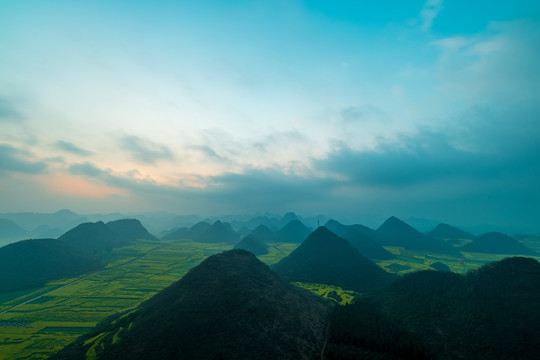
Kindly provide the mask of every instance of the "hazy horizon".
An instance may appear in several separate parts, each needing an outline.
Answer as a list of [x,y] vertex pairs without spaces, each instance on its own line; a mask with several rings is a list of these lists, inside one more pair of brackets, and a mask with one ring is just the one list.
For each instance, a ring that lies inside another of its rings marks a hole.
[[303,216],[323,215],[366,222],[369,226],[392,215],[405,220],[415,216],[461,226],[488,224],[540,233],[540,3],[526,0],[507,2],[433,0],[367,3],[344,1],[218,1],[196,2],[153,1],[75,2],[62,0],[53,2],[16,1],[0,3],[0,84],[0,212],[55,212],[64,208],[83,214],[120,212],[130,214],[159,211],[206,216],[295,212]]

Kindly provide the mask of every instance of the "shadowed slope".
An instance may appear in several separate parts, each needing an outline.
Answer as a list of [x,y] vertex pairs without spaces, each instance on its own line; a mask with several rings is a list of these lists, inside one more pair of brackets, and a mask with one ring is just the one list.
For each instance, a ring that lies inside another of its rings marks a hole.
[[139,239],[144,239],[155,240],[155,237],[148,232],[146,228],[142,225],[140,221],[136,219],[120,219],[122,220],[111,221],[106,224],[114,233],[118,240],[128,242]]
[[477,238],[472,234],[464,231],[458,228],[445,224],[441,223],[429,232],[428,231],[427,236],[434,238],[443,239],[469,239],[471,240]]
[[540,309],[540,265],[535,259],[515,257],[488,264],[463,276],[449,272],[431,271],[422,271],[405,275],[385,289],[370,296],[370,301],[378,306],[382,313],[404,323],[408,328],[421,337],[436,359],[536,359],[540,351]]
[[394,258],[395,256],[382,247],[375,239],[379,236],[374,230],[359,224],[351,225],[344,225],[334,220],[330,220],[326,223],[326,227],[331,231],[350,242],[352,246],[356,248],[360,253],[362,255],[372,259],[384,260]]
[[64,277],[76,276],[88,272],[101,268],[102,264],[97,260],[77,253],[65,243],[56,239],[33,239],[13,243],[0,248],[0,292],[4,292],[41,286],[48,281]]
[[318,283],[336,285],[348,290],[365,291],[386,285],[396,277],[388,273],[371,261],[364,257],[345,240],[330,231],[325,227],[321,227],[316,230],[296,249],[289,255],[273,266],[273,270],[287,281],[294,281]]
[[248,251],[256,255],[263,255],[268,254],[268,246],[253,236],[249,235],[242,239],[239,243],[235,245],[234,249],[243,249]]
[[296,243],[300,243],[304,241],[308,237],[311,232],[303,223],[296,219],[286,224],[286,225],[277,232],[277,240],[283,242]]
[[121,317],[112,318],[98,326],[95,331],[76,341],[51,359],[86,359],[86,354],[90,348],[96,349],[96,360],[121,359],[161,359],[311,359],[312,355],[320,353],[324,340],[324,334],[331,306],[303,289],[296,288],[284,282],[252,254],[243,250],[232,250],[210,257],[188,272],[183,278],[141,305],[138,310]]
[[496,232],[491,232],[482,235],[472,242],[462,247],[462,251],[501,254],[506,254],[527,255],[538,256],[539,254],[525,246],[518,241],[504,234]]
[[404,222],[393,216],[388,219],[376,230],[380,237],[378,241],[380,241],[382,245],[394,246],[398,246],[416,250],[424,250],[456,256],[460,256],[459,251],[450,245],[446,244],[443,240],[430,238],[420,232]]

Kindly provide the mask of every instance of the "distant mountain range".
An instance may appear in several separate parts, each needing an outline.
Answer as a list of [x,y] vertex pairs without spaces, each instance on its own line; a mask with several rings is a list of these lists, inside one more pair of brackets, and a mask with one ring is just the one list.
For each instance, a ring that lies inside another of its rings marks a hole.
[[93,354],[93,359],[100,360],[117,359],[141,360],[152,359],[282,359],[287,360],[312,359],[315,354],[320,354],[325,340],[325,330],[332,306],[304,290],[294,287],[283,281],[253,255],[243,250],[233,250],[209,257],[186,274],[183,278],[159,293],[136,309],[110,318],[98,325],[94,331],[84,336],[62,350],[50,359],[55,360],[67,359],[71,360],[84,359],[90,350]]

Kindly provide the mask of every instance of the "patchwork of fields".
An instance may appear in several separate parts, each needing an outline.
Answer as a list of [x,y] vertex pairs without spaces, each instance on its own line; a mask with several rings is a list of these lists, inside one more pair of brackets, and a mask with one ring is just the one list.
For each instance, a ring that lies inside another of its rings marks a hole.
[[106,317],[119,311],[134,307],[177,280],[208,256],[231,248],[231,244],[206,244],[187,241],[141,241],[134,245],[115,250],[104,255],[104,260],[109,264],[104,270],[76,279],[65,279],[47,284],[43,288],[4,294],[0,294],[0,359],[12,360],[25,359],[43,359],[89,330]]
[[[0,294],[0,360],[44,359],[93,327],[106,317],[120,311],[133,308],[180,278],[189,270],[211,255],[231,248],[231,244],[219,243],[199,243],[187,240],[169,241],[153,241],[141,240],[132,245],[111,251],[101,256],[108,265],[103,270],[77,278],[65,279],[49,283],[37,289]],[[432,263],[441,262],[457,273],[462,273],[488,262],[499,260],[509,256],[472,253],[465,253],[463,259],[406,250],[398,247],[384,247],[397,256],[393,260],[377,261],[378,265],[391,272],[402,274],[418,270],[429,269]],[[299,283],[294,285],[306,288],[319,295],[341,303],[349,303],[355,293],[337,287],[320,284]],[[276,263],[295,249],[299,244],[277,243],[269,245],[269,254],[258,257],[268,265]],[[540,251],[539,238],[526,238],[519,241],[532,248]]]

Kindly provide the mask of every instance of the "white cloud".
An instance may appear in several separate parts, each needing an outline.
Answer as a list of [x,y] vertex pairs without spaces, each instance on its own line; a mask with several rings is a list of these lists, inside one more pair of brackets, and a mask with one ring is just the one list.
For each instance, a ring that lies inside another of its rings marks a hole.
[[434,20],[443,8],[443,0],[428,0],[424,5],[420,13],[421,24],[420,25],[421,30],[426,31],[430,31]]

